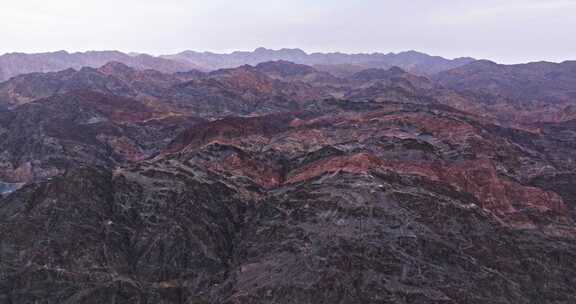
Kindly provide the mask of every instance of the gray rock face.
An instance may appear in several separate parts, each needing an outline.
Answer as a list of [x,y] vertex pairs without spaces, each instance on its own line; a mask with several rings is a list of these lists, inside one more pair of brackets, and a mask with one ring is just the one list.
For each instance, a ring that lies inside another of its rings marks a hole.
[[[225,296],[221,291],[225,286],[237,241],[235,235],[242,223],[244,206],[235,195],[235,191],[200,172],[183,172],[173,175],[180,168],[166,167],[169,172],[156,168],[145,168],[113,174],[103,169],[82,168],[47,182],[25,188],[2,203],[1,228],[4,236],[1,241],[2,255],[1,264],[2,274],[0,299],[5,303],[60,303],[68,301],[75,303],[140,303],[144,302],[163,303],[184,303],[189,300],[216,299]],[[21,203],[30,200],[31,205]],[[21,256],[22,249],[28,253]]]
[[245,196],[246,192],[230,181],[173,159],[110,172],[102,169],[80,168],[48,182],[26,187],[3,201],[0,216],[2,222],[0,299],[6,303],[61,303],[66,301],[78,303],[319,303],[470,303],[531,303],[544,302],[569,303],[574,300],[576,244],[572,239],[552,238],[537,231],[520,231],[500,226],[489,214],[474,205],[475,199],[450,187],[422,179],[374,169],[368,177],[342,173],[325,175],[309,181],[281,187],[269,192],[257,203]]

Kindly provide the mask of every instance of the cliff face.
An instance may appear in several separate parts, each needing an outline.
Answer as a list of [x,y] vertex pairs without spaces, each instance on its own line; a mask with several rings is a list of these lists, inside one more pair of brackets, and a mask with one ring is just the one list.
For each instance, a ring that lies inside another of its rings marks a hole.
[[576,170],[576,125],[573,120],[517,120],[513,128],[465,93],[399,69],[366,71],[344,78],[330,77],[309,67],[280,62],[211,72],[167,73],[134,70],[116,62],[97,69],[19,76],[0,86],[27,93],[31,100],[6,99],[0,115],[0,236],[0,303],[277,303],[571,303],[576,301],[576,198],[574,178]]

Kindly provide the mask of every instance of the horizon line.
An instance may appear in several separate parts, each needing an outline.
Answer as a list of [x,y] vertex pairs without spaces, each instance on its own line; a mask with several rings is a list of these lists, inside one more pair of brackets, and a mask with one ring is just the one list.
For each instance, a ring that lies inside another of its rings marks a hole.
[[249,49],[236,49],[214,50],[182,49],[177,51],[167,52],[150,52],[130,51],[118,49],[93,49],[71,50],[64,49],[37,51],[11,51],[0,53],[0,57],[8,55],[27,55],[52,54],[62,52],[69,54],[79,54],[95,52],[118,52],[124,54],[133,56],[142,55],[146,55],[158,58],[165,56],[177,55],[186,52],[191,52],[220,55],[232,55],[236,53],[253,53],[261,49],[269,51],[283,51],[287,50],[296,51],[303,51],[306,55],[323,54],[361,55],[397,55],[411,52],[425,55],[433,57],[438,57],[450,60],[471,59],[476,61],[481,60],[489,61],[503,65],[513,65],[544,62],[547,63],[554,63],[559,64],[576,60],[576,59],[563,59],[551,60],[547,59],[537,60],[521,60],[514,62],[507,62],[486,58],[476,58],[472,56],[460,56],[456,57],[439,55],[413,49],[409,49],[400,51],[391,51],[387,52],[379,51],[349,51],[328,50],[318,51],[309,51],[299,47],[266,48],[261,46]]

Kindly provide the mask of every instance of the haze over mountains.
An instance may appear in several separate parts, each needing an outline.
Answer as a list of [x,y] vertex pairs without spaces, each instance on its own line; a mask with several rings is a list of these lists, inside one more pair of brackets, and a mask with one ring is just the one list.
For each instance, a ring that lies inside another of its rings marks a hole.
[[187,303],[375,303],[460,304],[575,303],[576,297],[576,69],[574,62],[503,65],[483,60],[463,59],[450,60],[412,52],[383,55],[310,54],[290,49],[276,51],[260,49],[253,52],[238,52],[226,55],[190,52],[167,56],[129,55],[116,52],[13,54],[0,57],[4,78],[0,90],[0,303]]
[[173,72],[189,70],[198,67],[190,64],[178,63],[172,61],[143,54],[135,55],[130,55],[115,51],[95,51],[80,53],[69,53],[65,51],[58,51],[60,52],[32,54],[16,53],[5,54],[0,57],[0,80],[5,80],[11,77],[22,74],[38,72],[50,72],[64,70],[70,68],[79,69],[83,67],[98,67],[112,61],[122,62],[135,68],[142,69],[153,69],[166,72]]
[[264,62],[282,60],[308,65],[355,65],[366,68],[389,68],[397,66],[415,73],[427,74],[431,74],[446,70],[469,63],[474,60],[471,58],[461,58],[450,60],[436,56],[432,56],[414,51],[401,52],[397,54],[393,53],[383,54],[384,53],[361,54],[327,53],[315,53],[309,54],[299,49],[290,49],[272,50],[263,48],[259,48],[252,52],[235,52],[228,54],[219,54],[207,52],[202,52],[186,51],[175,55],[161,56],[165,58],[176,60],[180,62],[187,62],[195,64],[211,69],[229,68],[246,64],[255,65]]
[[451,60],[412,51],[395,54],[394,53],[384,54],[380,53],[366,54],[320,53],[308,54],[299,49],[288,49],[274,50],[259,48],[252,52],[235,52],[228,54],[220,54],[205,52],[186,51],[175,55],[167,55],[156,57],[144,54],[126,54],[116,51],[94,51],[79,53],[69,53],[64,51],[34,54],[14,53],[0,56],[0,81],[21,74],[37,72],[52,72],[71,68],[78,69],[82,67],[98,67],[112,61],[120,62],[138,69],[152,69],[168,73],[193,69],[210,70],[235,67],[247,64],[253,65],[269,61],[283,60],[310,65],[347,65],[361,69],[370,67],[381,68],[389,68],[393,66],[397,66],[413,72],[424,74],[431,74],[459,66],[474,61],[470,58],[462,58]]

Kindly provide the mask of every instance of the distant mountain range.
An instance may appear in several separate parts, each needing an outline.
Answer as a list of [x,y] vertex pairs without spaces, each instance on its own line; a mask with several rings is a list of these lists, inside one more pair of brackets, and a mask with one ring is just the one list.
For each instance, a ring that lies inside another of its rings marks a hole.
[[201,52],[187,51],[173,55],[162,56],[162,58],[169,59],[184,63],[190,63],[210,69],[228,68],[246,64],[254,65],[264,62],[282,60],[314,66],[315,65],[345,65],[360,66],[366,68],[389,68],[396,66],[411,72],[428,75],[461,66],[474,61],[474,58],[460,58],[451,60],[436,56],[431,56],[420,52],[412,51],[397,53],[348,54],[342,53],[313,53],[309,54],[300,49],[286,49],[274,50],[263,48],[259,48],[251,52],[235,52],[228,54],[221,54],[206,52]]
[[72,53],[64,51],[32,54],[18,53],[11,53],[0,56],[0,82],[18,75],[39,72],[54,72],[70,68],[79,69],[83,67],[99,67],[111,61],[119,62],[140,70],[151,69],[167,73],[180,72],[194,69],[203,70],[212,70],[237,67],[245,64],[255,65],[264,62],[282,60],[319,67],[320,69],[348,71],[357,71],[368,68],[389,68],[396,66],[416,74],[430,75],[464,65],[473,61],[473,58],[460,58],[452,60],[413,51],[404,52],[396,54],[392,53],[353,54],[335,53],[315,53],[309,54],[299,49],[287,49],[275,50],[259,48],[251,52],[235,52],[228,54],[221,54],[206,52],[187,51],[173,55],[153,56],[145,54],[127,54],[117,51],[95,51]]
[[6,80],[12,77],[23,74],[41,72],[52,72],[59,71],[71,68],[78,69],[85,67],[99,67],[111,61],[121,62],[127,65],[140,70],[151,69],[169,73],[201,68],[190,63],[174,61],[144,54],[131,55],[116,51],[94,51],[74,53],[69,53],[65,51],[32,54],[18,53],[11,53],[0,56],[0,81]]

